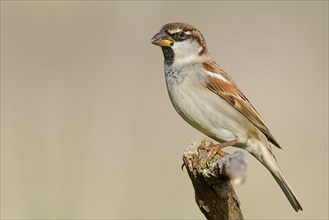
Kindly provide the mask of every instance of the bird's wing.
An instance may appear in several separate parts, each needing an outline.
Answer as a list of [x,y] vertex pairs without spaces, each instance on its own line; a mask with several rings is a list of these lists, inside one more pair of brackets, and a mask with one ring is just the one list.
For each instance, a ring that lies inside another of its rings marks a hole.
[[233,107],[241,113],[261,131],[265,134],[269,141],[279,148],[281,148],[278,143],[271,134],[264,122],[261,118],[259,114],[249,101],[238,88],[236,84],[233,82],[232,78],[215,63],[213,62],[206,62],[202,64],[207,71],[206,84],[207,88],[218,95],[226,101]]

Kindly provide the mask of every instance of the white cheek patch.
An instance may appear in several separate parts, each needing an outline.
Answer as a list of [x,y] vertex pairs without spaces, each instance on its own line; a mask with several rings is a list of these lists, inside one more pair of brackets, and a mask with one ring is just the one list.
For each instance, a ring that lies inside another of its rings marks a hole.
[[175,55],[175,62],[181,64],[185,63],[194,62],[200,58],[199,56],[199,52],[203,49],[202,48],[197,41],[193,40],[184,40],[186,41],[179,42],[175,42],[173,46],[172,47],[173,50]]

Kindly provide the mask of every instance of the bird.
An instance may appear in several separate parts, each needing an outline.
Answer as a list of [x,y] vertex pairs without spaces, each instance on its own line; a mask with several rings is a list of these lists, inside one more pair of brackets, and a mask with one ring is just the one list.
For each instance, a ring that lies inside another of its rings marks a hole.
[[272,175],[284,193],[296,212],[303,210],[294,192],[284,176],[272,151],[271,144],[281,149],[281,147],[270,132],[259,114],[247,98],[238,87],[231,77],[213,60],[208,51],[205,39],[200,31],[192,25],[180,22],[172,22],[164,25],[151,39],[151,43],[161,47],[164,58],[164,71],[166,84],[169,97],[175,109],[180,116],[193,127],[214,140],[219,142],[219,149],[228,145],[246,150],[265,166]]

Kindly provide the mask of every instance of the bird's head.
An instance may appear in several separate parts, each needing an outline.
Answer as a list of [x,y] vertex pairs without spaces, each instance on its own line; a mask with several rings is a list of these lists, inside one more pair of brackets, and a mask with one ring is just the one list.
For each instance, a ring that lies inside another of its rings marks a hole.
[[170,23],[163,26],[160,30],[151,40],[152,43],[161,47],[163,51],[166,63],[173,63],[180,64],[197,62],[209,56],[208,52],[204,38],[200,32],[194,26],[184,23]]

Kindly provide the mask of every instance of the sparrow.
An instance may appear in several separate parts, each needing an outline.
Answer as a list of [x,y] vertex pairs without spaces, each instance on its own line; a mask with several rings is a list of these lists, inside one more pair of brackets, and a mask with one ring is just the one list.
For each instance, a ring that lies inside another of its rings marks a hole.
[[252,155],[266,167],[279,185],[296,212],[303,209],[300,204],[292,189],[286,180],[271,149],[270,143],[281,149],[279,144],[272,135],[257,111],[231,78],[211,57],[208,51],[205,40],[200,31],[193,26],[185,23],[176,22],[164,25],[156,35],[151,39],[151,43],[161,47],[164,57],[164,68],[166,84],[170,99],[175,109],[181,117],[196,129],[216,141],[220,142],[221,147],[232,146],[244,149]]

